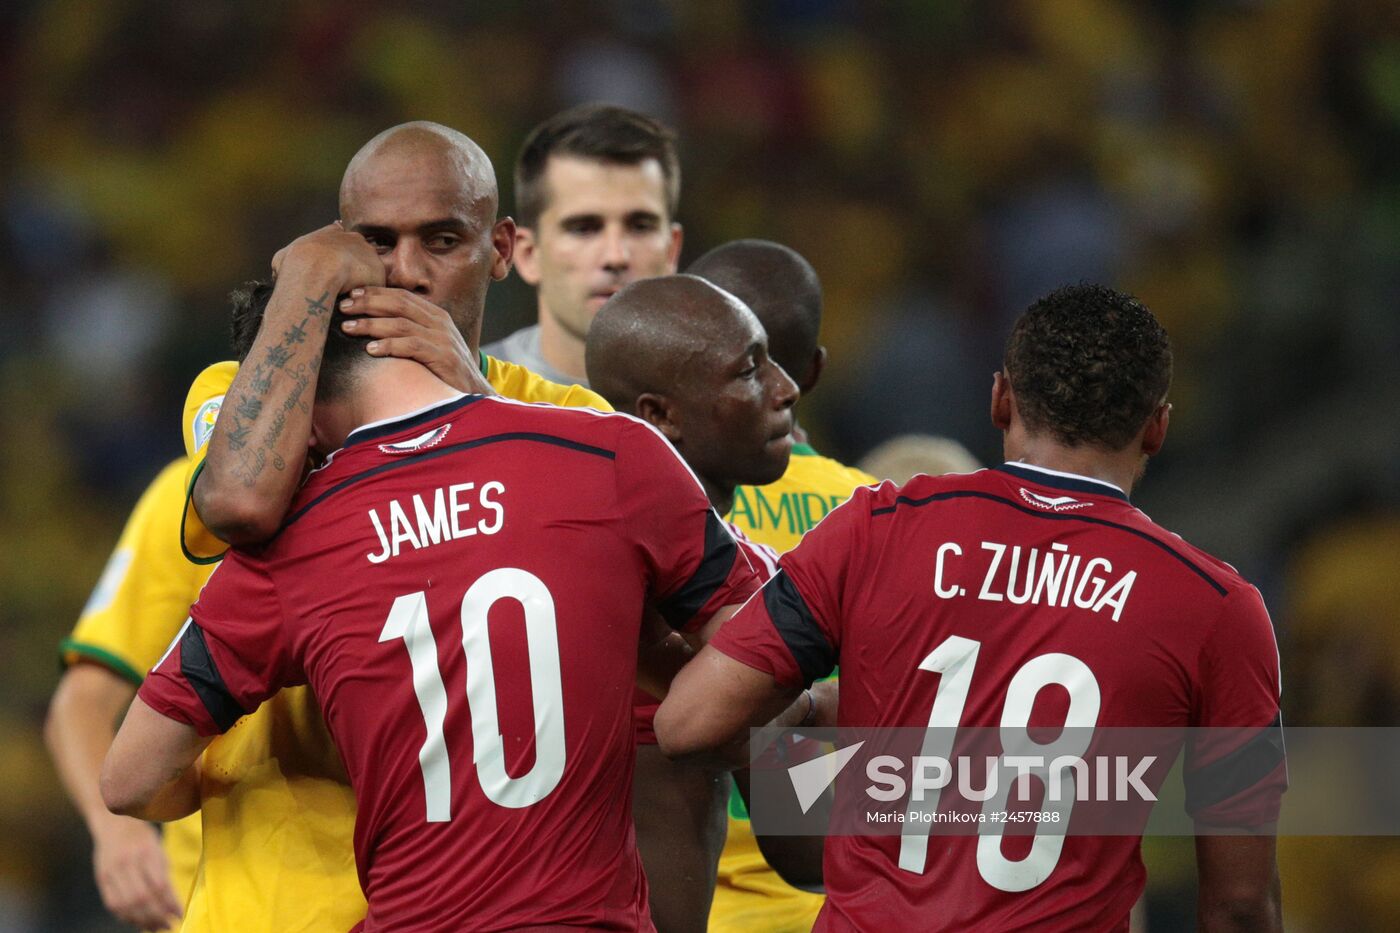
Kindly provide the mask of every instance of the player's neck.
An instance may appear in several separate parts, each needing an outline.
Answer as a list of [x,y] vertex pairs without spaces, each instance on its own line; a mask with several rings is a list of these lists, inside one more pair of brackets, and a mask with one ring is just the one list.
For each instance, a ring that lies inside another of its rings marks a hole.
[[1103,481],[1118,487],[1126,494],[1130,494],[1140,472],[1141,456],[1130,448],[1122,451],[1107,451],[1086,446],[1070,447],[1047,437],[1026,437],[1013,451],[1009,444],[1006,452],[1008,460]]
[[376,365],[363,368],[362,382],[354,392],[353,416],[358,426],[394,418],[457,397],[461,392],[439,379],[427,368],[413,361],[384,358],[378,361]]
[[703,476],[697,475],[711,504],[720,516],[726,516],[733,506],[736,486],[718,484]]
[[540,355],[550,367],[583,385],[587,385],[587,374],[585,362],[585,344],[563,327],[553,315],[541,307],[539,313],[540,335]]

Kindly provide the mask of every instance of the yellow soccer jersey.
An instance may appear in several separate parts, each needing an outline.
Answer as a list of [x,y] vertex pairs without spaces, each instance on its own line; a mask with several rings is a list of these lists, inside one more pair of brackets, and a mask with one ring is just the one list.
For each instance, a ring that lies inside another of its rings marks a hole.
[[[366,907],[354,861],[353,839],[356,805],[341,759],[323,722],[316,700],[308,686],[285,689],[212,743],[204,753],[201,790],[204,837],[203,856],[182,933],[214,933],[231,930],[343,933],[364,917]],[[488,380],[501,395],[522,401],[611,410],[603,398],[579,386],[567,387],[548,382],[525,368],[482,355],[481,361]],[[238,368],[236,363],[219,363],[206,369],[195,381],[186,403],[185,438],[197,463],[201,460],[222,397]],[[185,517],[186,547],[198,544],[189,531],[196,528],[222,548],[188,507]]]
[[[183,458],[166,466],[141,496],[71,636],[61,643],[60,650],[65,667],[81,660],[101,664],[138,687],[148,670],[157,662],[188,617],[188,610],[214,567],[197,566],[186,561],[177,545],[176,527],[185,499],[186,462]],[[190,893],[200,853],[200,819],[195,815],[163,827],[164,846],[170,865],[173,889],[183,903]]]
[[[785,933],[811,930],[825,897],[791,887],[765,862],[749,824],[748,813],[736,789],[731,792],[727,840],[720,859],[717,884],[709,921],[710,933]],[[763,487],[739,487],[728,519],[754,541],[771,546],[782,554],[796,546],[803,534],[843,501],[859,486],[877,483],[875,478],[823,456],[804,443],[795,445],[788,469],[778,481]]]
[[763,487],[741,486],[735,490],[735,502],[727,519],[741,528],[752,540],[772,547],[781,554],[796,547],[804,534],[834,508],[846,500],[855,488],[878,482],[874,477],[819,454],[807,444],[796,444],[788,468],[779,480]]

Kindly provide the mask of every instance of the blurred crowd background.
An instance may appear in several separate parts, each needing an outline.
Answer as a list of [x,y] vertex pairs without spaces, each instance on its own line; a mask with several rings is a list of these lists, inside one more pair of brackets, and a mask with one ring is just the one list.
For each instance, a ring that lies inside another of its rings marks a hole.
[[[1281,637],[1286,722],[1311,725],[1397,725],[1400,718],[1400,6],[1391,0],[1014,0],[979,5],[941,0],[756,0],[450,3],[12,0],[0,6],[0,728],[0,930],[105,930],[83,828],[63,797],[40,743],[39,727],[58,673],[56,644],[72,625],[139,490],[180,449],[180,407],[189,381],[208,362],[228,357],[226,293],[263,272],[278,246],[336,217],[335,191],[347,158],[376,131],[411,118],[435,119],[468,132],[494,157],[509,206],[510,167],[526,130],[554,110],[585,100],[614,100],[658,115],[681,134],[685,262],[731,237],[771,237],[804,252],[824,278],[830,370],[802,413],[818,449],[851,461],[888,436],[912,430],[955,437],[988,463],[1000,452],[985,406],[1009,321],[1043,291],[1086,278],[1138,294],[1166,324],[1178,353],[1171,438],[1135,500],[1157,520],[1234,564],[1263,590]],[[1293,930],[1400,929],[1400,839],[1302,839],[1282,843],[1285,910]],[[1152,929],[1191,929],[1193,872],[1189,839],[1148,842]],[[484,340],[533,321],[533,293],[515,279],[491,290]]]

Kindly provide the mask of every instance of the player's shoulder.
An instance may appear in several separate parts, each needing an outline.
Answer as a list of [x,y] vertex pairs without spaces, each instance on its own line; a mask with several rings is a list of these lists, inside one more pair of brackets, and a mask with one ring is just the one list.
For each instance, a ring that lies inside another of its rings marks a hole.
[[230,360],[217,362],[206,367],[195,377],[187,393],[183,411],[186,451],[192,454],[197,453],[207,444],[222,405],[223,399],[239,369],[239,362]]
[[631,414],[582,406],[563,407],[553,403],[523,401],[504,396],[483,397],[473,413],[497,420],[512,431],[536,433],[563,441],[596,447],[613,459],[641,454],[679,460],[672,446],[656,428]]
[[1158,524],[1140,510],[1134,509],[1133,513],[1142,529],[1153,536],[1160,546],[1174,554],[1184,565],[1193,570],[1221,596],[1228,596],[1242,593],[1258,597],[1258,589],[1246,579],[1235,566],[1188,541],[1179,534]]
[[1012,493],[1006,497],[1027,513],[1042,514],[1052,513],[1058,517],[1087,520],[1130,534],[1155,546],[1151,551],[1168,564],[1185,571],[1206,584],[1209,590],[1222,597],[1237,591],[1254,589],[1234,567],[1187,541],[1180,535],[1159,524],[1131,503],[1121,490],[1100,481],[1042,470],[1044,477],[1022,464],[1006,464],[987,470]]
[[482,353],[483,369],[489,382],[503,397],[523,402],[552,404],[563,407],[584,407],[608,413],[613,409],[600,395],[581,385],[565,385],[548,380],[524,366]]
[[[860,500],[875,514],[882,515],[897,514],[901,509],[915,508],[935,502],[970,495],[992,495],[998,491],[998,481],[989,468],[969,473],[950,473],[937,475],[917,474],[901,485],[889,480],[873,482]],[[865,490],[857,490],[857,496]]]

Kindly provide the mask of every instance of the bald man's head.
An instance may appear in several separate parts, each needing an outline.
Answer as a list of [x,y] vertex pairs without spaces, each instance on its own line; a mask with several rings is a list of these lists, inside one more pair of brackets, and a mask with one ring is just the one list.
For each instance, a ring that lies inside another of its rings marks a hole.
[[508,219],[497,221],[498,196],[495,173],[490,160],[476,143],[456,130],[435,123],[415,122],[395,126],[375,136],[356,153],[345,170],[340,189],[341,223],[349,230],[360,233],[374,246],[385,262],[387,285],[418,293],[449,312],[475,350],[488,283],[508,274],[514,243],[514,224]]
[[700,477],[719,507],[738,484],[764,484],[776,480],[785,471],[791,450],[792,408],[799,393],[790,378],[768,356],[766,335],[754,314],[737,298],[694,275],[673,275],[633,282],[608,301],[599,312],[587,335],[586,362],[590,385],[620,411],[637,415],[661,430]]
[[433,164],[437,175],[444,184],[457,183],[463,198],[469,202],[483,201],[489,204],[489,212],[493,219],[498,207],[498,189],[493,165],[483,150],[468,136],[450,127],[427,121],[414,121],[386,129],[367,142],[351,159],[342,178],[339,197],[342,220],[356,209],[355,198],[363,195],[366,185],[372,183],[384,164],[399,161]]
[[588,333],[586,359],[590,386],[620,411],[631,411],[637,398],[644,393],[672,393],[710,364],[708,338],[718,328],[762,332],[750,310],[731,295],[692,275],[670,275],[637,282],[625,287],[603,306]]
[[775,242],[756,239],[730,241],[709,251],[692,263],[686,272],[703,278],[736,296],[751,308],[767,331],[772,356],[807,391],[815,383],[819,368],[819,336],[822,307],[822,289],[817,273],[808,261],[793,249]]

